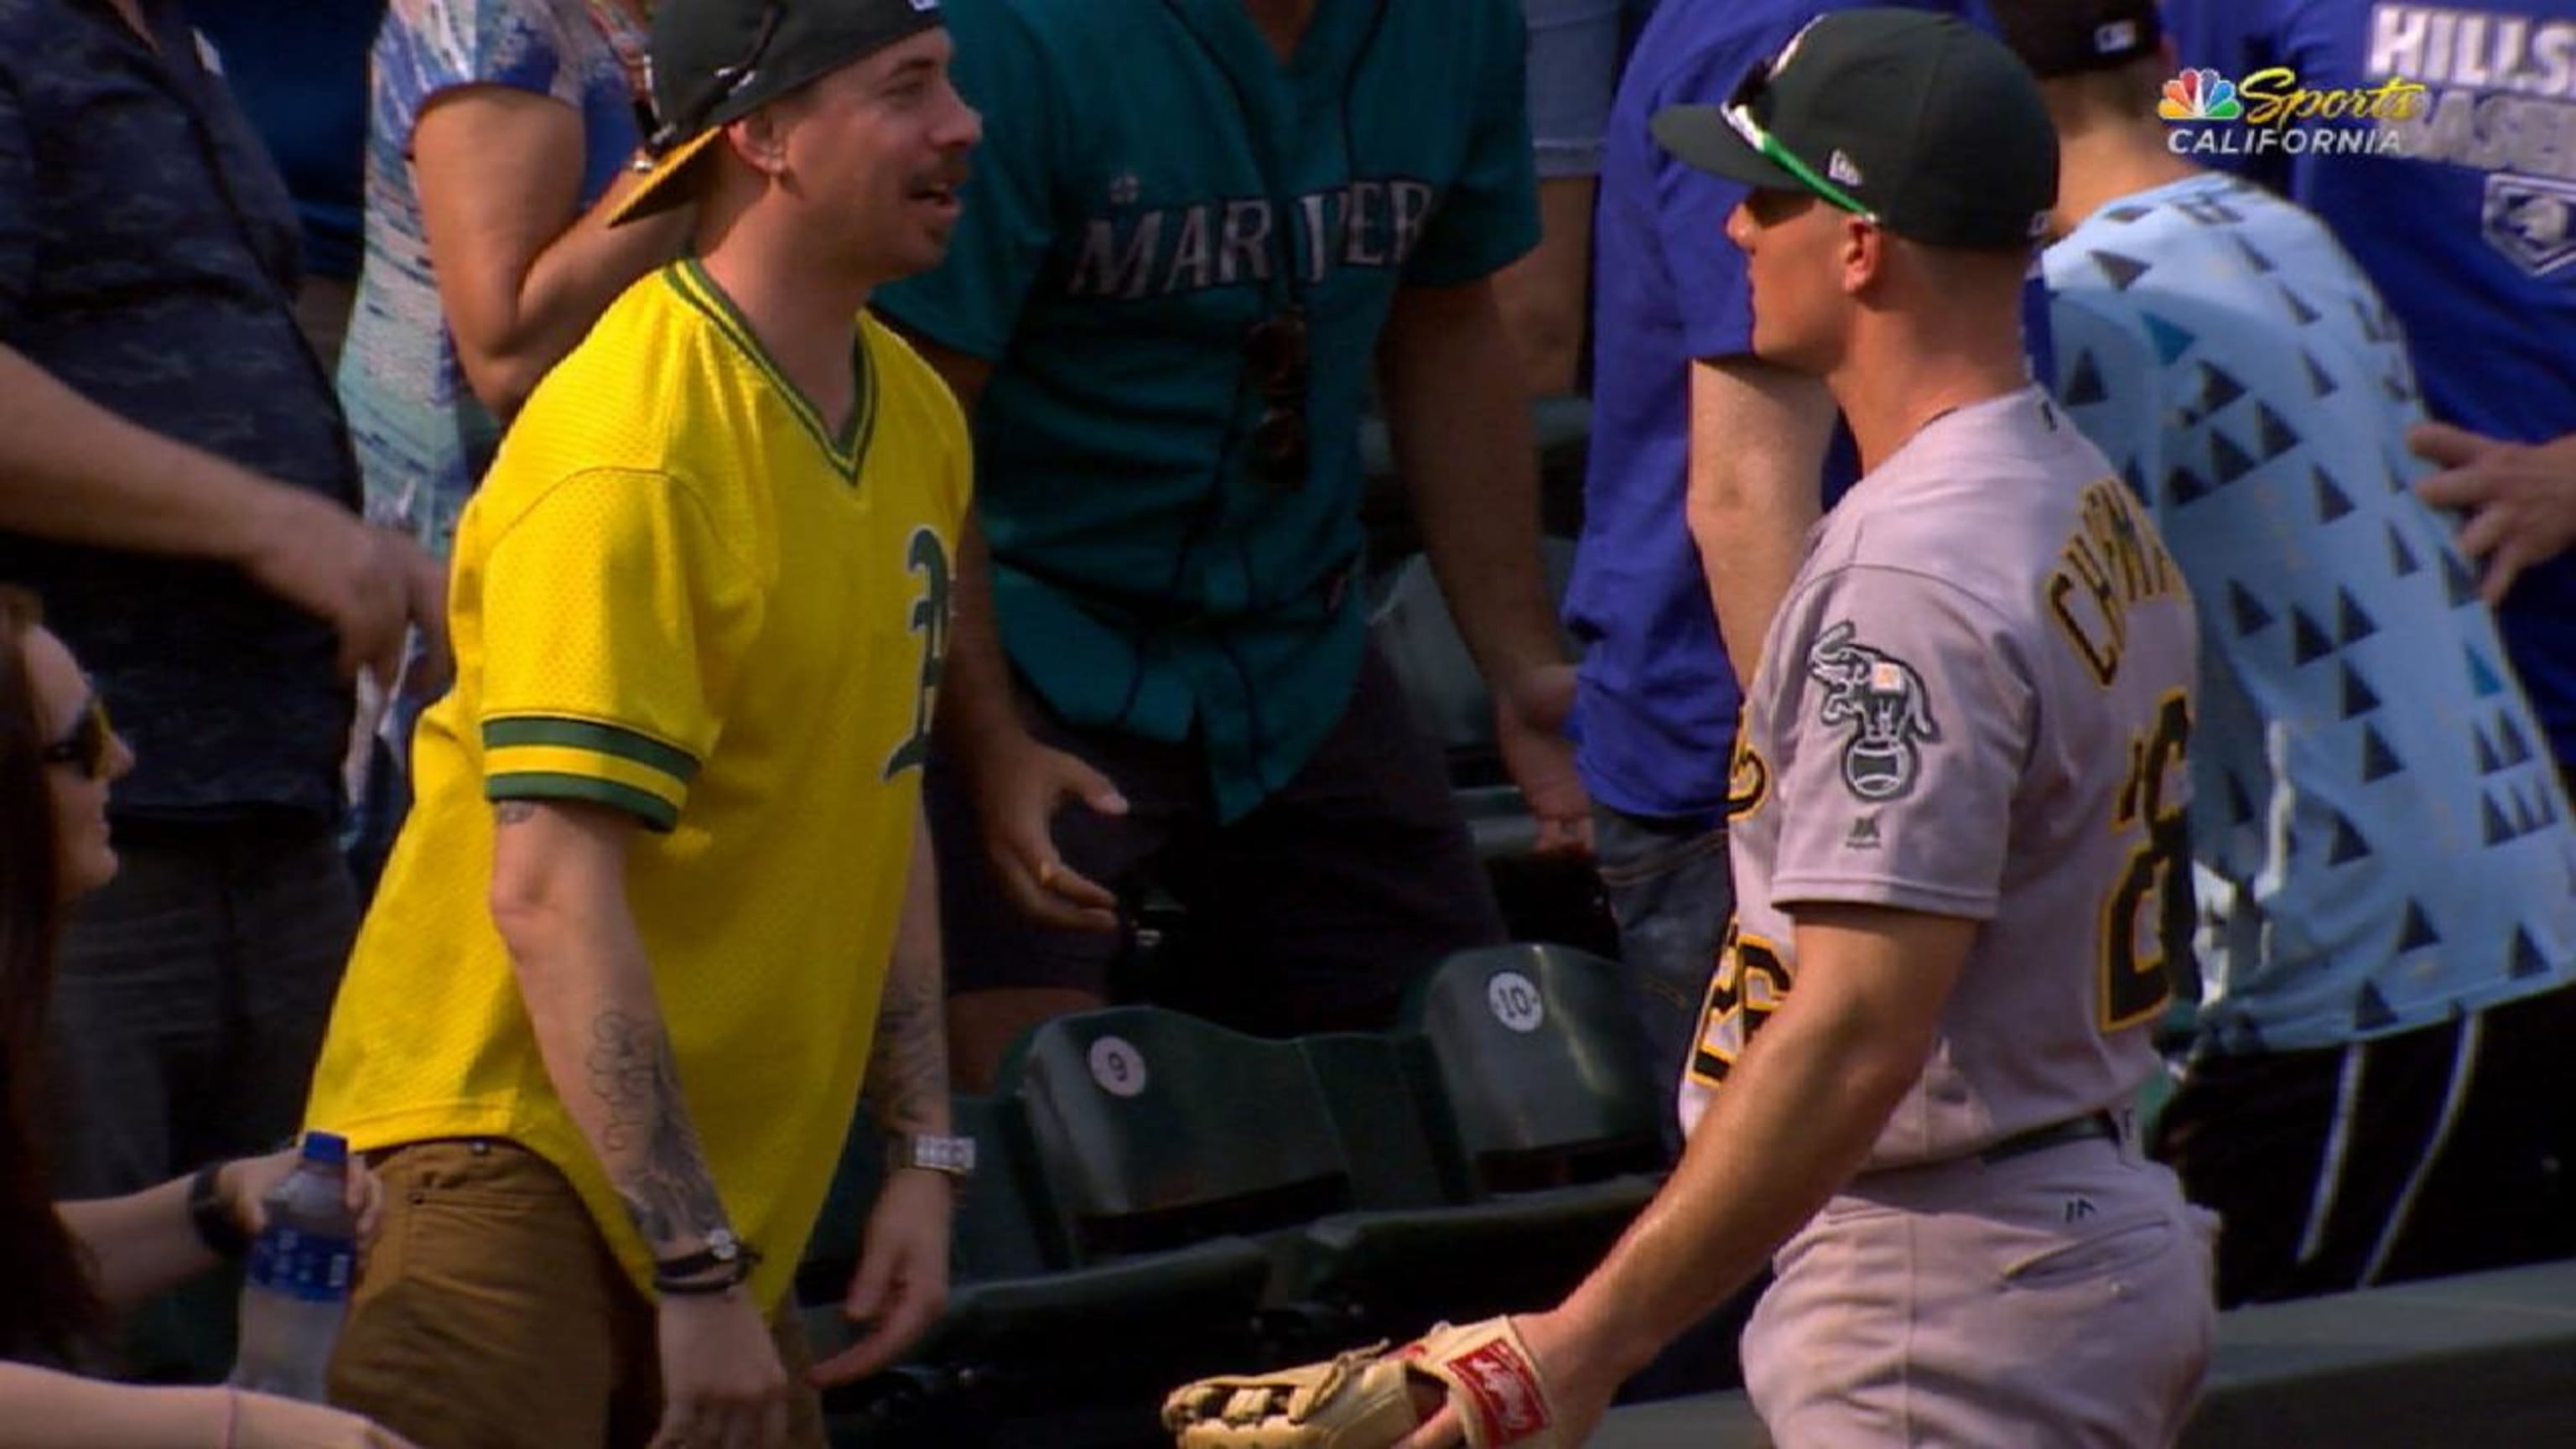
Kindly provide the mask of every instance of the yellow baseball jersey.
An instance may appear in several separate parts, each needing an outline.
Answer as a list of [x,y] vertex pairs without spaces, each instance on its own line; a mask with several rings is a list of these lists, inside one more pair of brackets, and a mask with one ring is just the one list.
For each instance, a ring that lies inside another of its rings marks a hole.
[[680,262],[635,284],[535,392],[458,527],[450,605],[457,683],[422,719],[414,747],[415,803],[356,946],[317,1071],[307,1119],[367,1149],[444,1137],[507,1137],[562,1168],[640,1283],[650,1260],[599,1164],[550,1083],[488,903],[497,800],[576,800],[612,804],[638,820],[627,890],[671,1038],[683,1094],[735,1230],[767,1255],[753,1285],[764,1305],[784,1299],[856,1105],[903,891],[971,464],[961,415],[943,384],[900,339],[863,317],[853,420],[835,434],[771,364],[749,329],[695,262]]

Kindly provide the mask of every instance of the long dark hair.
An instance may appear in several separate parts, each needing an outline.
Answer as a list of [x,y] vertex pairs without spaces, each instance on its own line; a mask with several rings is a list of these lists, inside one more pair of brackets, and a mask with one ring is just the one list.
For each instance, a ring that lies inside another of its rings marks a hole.
[[37,699],[25,652],[26,639],[42,620],[36,599],[23,591],[0,584],[0,1286],[0,1359],[41,1359],[67,1363],[81,1356],[100,1320],[99,1306],[82,1255],[54,1208],[39,1122],[45,1104],[39,1080],[63,909],[52,792],[41,755],[51,733]]

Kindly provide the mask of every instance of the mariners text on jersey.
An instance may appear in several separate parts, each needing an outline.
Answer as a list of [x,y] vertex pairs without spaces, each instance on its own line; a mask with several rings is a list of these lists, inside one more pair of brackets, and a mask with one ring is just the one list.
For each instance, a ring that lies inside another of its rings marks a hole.
[[2432,103],[2410,117],[2381,123],[2400,137],[2401,153],[2418,159],[2453,162],[2481,169],[2576,179],[2576,17],[2539,21],[2530,16],[2392,3],[2372,7],[2367,70],[2374,77],[2404,76],[2432,88]]
[[[1205,201],[1182,207],[1135,210],[1090,218],[1067,290],[1072,296],[1136,300],[1272,279],[1277,206],[1266,198],[1252,197]],[[1360,180],[1298,197],[1292,208],[1296,262],[1305,283],[1320,284],[1329,266],[1399,269],[1413,253],[1438,199],[1438,188],[1428,181],[1398,177]]]
[[2108,686],[2117,675],[2126,644],[2128,611],[2143,602],[2182,593],[2181,576],[2156,530],[2142,524],[2135,498],[2113,477],[2089,484],[2082,497],[2077,530],[2065,540],[2058,567],[2048,576],[2046,588],[2050,614],[2098,683]]

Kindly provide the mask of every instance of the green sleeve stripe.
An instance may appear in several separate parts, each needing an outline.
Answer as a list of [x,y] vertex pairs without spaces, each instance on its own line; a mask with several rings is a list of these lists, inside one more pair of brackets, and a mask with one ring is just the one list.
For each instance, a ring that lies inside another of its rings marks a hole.
[[628,760],[666,774],[683,786],[692,781],[700,762],[686,752],[645,735],[612,725],[557,717],[511,717],[487,721],[482,727],[482,739],[487,752],[512,746],[543,745],[568,747]]
[[655,832],[667,832],[675,828],[680,813],[674,804],[645,790],[600,778],[552,772],[515,772],[488,776],[485,786],[486,798],[494,802],[550,799],[583,801],[611,806],[632,815]]

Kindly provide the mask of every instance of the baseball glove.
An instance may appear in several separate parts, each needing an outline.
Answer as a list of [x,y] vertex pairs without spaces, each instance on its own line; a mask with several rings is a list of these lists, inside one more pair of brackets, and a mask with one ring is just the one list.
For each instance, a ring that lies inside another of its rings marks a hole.
[[1544,1383],[1531,1354],[1508,1318],[1499,1317],[1460,1327],[1441,1324],[1392,1354],[1383,1343],[1315,1363],[1266,1374],[1208,1378],[1184,1386],[1167,1397],[1162,1418],[1182,1449],[1385,1449],[1419,1425],[1410,1390],[1421,1379],[1429,1379],[1457,1406],[1471,1449],[1561,1449]]

